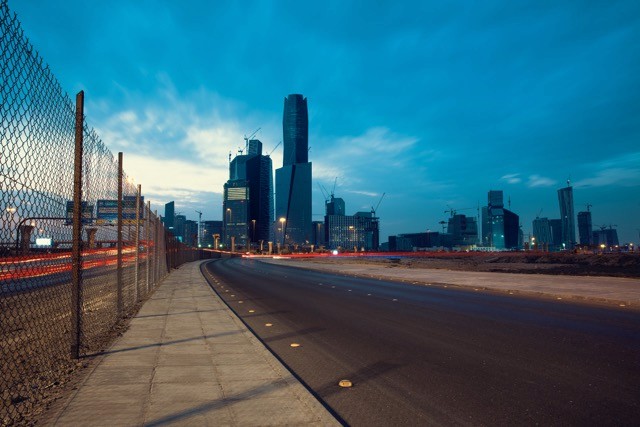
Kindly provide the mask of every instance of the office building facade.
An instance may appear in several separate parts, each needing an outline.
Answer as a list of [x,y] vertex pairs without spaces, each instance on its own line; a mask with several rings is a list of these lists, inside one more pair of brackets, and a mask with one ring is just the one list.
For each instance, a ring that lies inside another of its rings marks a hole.
[[473,246],[477,244],[478,234],[478,229],[475,217],[470,217],[460,214],[456,214],[448,219],[447,233],[451,235],[453,246]]
[[534,246],[530,249],[548,250],[553,244],[551,229],[548,218],[545,217],[541,218],[537,218],[533,220],[532,225],[533,234],[532,237],[533,238],[532,243]]
[[249,222],[249,198],[250,196],[248,182],[245,180],[229,180],[224,186],[223,211],[224,235],[223,240],[226,248],[232,248],[232,243],[237,247],[246,247],[249,243],[248,220]]
[[166,229],[173,232],[175,219],[175,201],[170,202],[165,204],[164,213],[163,223]]
[[593,236],[592,217],[590,211],[584,211],[578,213],[577,218],[578,222],[578,226],[580,245],[587,246],[593,245]]
[[229,164],[229,180],[225,186],[225,196],[223,204],[224,242],[228,247],[231,243],[231,239],[233,235],[235,244],[240,247],[248,248],[252,245],[257,248],[260,241],[264,243],[273,240],[271,229],[274,212],[272,161],[270,157],[262,154],[262,143],[258,139],[247,140],[246,154],[239,153]]

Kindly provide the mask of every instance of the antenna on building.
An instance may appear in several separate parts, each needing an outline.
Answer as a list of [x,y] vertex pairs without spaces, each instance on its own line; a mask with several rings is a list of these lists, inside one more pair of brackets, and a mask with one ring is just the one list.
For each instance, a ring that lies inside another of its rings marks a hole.
[[592,207],[592,205],[588,203],[587,202],[586,209],[587,207],[587,212],[590,212],[590,207]]
[[229,164],[231,161],[232,153],[233,152],[229,151],[229,157],[228,155],[229,160]]
[[572,186],[570,184],[570,176],[569,176],[566,182],[567,182],[567,187],[568,187]]

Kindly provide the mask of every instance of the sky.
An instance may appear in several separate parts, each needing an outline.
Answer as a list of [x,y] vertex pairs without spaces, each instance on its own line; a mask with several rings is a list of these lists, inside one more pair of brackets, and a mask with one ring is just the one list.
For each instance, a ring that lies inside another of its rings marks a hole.
[[614,225],[622,242],[640,242],[640,1],[556,1],[437,1],[147,1],[9,0],[9,8],[18,15],[27,36],[71,97],[84,89],[86,119],[113,153],[123,151],[125,172],[142,185],[143,194],[162,215],[164,203],[175,199],[177,211],[192,219],[222,219],[222,189],[228,177],[228,156],[244,146],[244,137],[256,132],[276,168],[282,165],[282,116],[284,97],[297,92],[308,98],[310,160],[313,164],[313,220],[322,220],[325,200],[319,185],[345,199],[347,215],[379,206],[382,242],[391,234],[439,230],[450,209],[475,217],[478,205],[486,205],[488,190],[504,190],[505,205],[519,215],[526,238],[535,217],[559,218],[557,189],[573,184],[576,214],[591,205],[594,227]]

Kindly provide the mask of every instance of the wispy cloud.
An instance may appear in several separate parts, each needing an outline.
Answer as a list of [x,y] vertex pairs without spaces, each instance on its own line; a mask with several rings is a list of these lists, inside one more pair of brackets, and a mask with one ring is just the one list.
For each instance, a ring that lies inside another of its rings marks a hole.
[[373,192],[369,191],[357,190],[346,190],[345,192],[349,193],[354,194],[362,195],[370,197],[376,197],[380,196],[380,193]]
[[578,188],[612,186],[612,185],[627,187],[640,186],[640,168],[634,168],[630,169],[622,168],[611,168],[597,172],[595,176],[583,179],[575,182],[574,186]]
[[519,176],[519,174],[508,174],[503,176],[499,179],[505,181],[510,184],[516,184],[522,182],[522,180]]
[[555,185],[557,181],[550,178],[534,174],[535,175],[530,175],[527,184],[527,186],[531,188],[540,187],[549,187]]

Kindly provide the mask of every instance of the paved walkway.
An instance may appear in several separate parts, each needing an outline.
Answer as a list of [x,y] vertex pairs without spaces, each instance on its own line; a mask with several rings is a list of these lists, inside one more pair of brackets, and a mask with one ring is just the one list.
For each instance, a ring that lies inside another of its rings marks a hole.
[[502,291],[545,295],[561,299],[575,299],[620,305],[637,309],[640,308],[640,280],[635,278],[625,278],[594,276],[571,276],[540,274],[524,274],[460,271],[437,269],[391,267],[372,264],[341,263],[338,258],[333,262],[315,262],[311,260],[279,259],[260,259],[264,262],[330,272],[382,279],[394,279],[416,284],[446,284],[479,289],[483,288]]
[[53,424],[63,426],[103,426],[225,425],[244,426],[261,425],[340,425],[331,415],[265,348],[209,287],[199,269],[200,261],[184,265],[168,276],[131,322],[129,329],[106,353],[57,415]]

